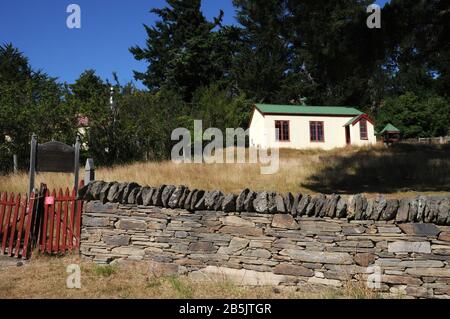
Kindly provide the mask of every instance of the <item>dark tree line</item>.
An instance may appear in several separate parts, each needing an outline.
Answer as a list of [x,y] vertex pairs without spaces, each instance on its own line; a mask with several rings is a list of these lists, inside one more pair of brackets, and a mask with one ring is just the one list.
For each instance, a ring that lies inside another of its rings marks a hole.
[[[111,83],[98,77],[93,70],[87,70],[72,84],[62,84],[44,73],[33,70],[25,56],[11,44],[4,44],[0,49],[0,159],[1,171],[11,170],[12,154],[18,154],[23,168],[26,163],[31,132],[35,132],[42,140],[57,139],[71,144],[79,131],[79,118],[89,118],[89,127],[81,137],[88,147],[84,156],[94,156],[99,164],[113,164],[138,160],[167,158],[171,150],[170,132],[177,127],[193,128],[193,119],[203,119],[204,127],[247,127],[252,102],[294,104],[355,106],[367,112],[377,120],[377,130],[389,122],[402,129],[404,137],[437,136],[449,134],[450,112],[450,3],[442,0],[392,0],[381,10],[382,29],[369,29],[366,24],[368,14],[365,10],[372,0],[234,0],[237,25],[223,25],[223,12],[219,10],[211,22],[202,13],[200,0],[168,0],[164,8],[151,10],[159,17],[156,23],[145,26],[147,37],[145,47],[133,46],[130,51],[136,59],[147,61],[147,70],[135,72],[135,79],[143,82],[149,90],[137,90],[132,83],[121,84],[116,80]],[[114,86],[114,107],[109,106],[110,86]]]

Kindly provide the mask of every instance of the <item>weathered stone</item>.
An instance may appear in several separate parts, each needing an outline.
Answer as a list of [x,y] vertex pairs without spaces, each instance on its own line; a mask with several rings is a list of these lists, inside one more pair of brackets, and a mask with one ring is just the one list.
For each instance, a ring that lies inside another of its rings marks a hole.
[[91,194],[89,190],[92,186],[91,183],[89,184],[84,186],[78,189],[77,195],[77,199],[79,199],[87,201],[92,200],[90,197],[91,197]]
[[219,232],[229,234],[235,235],[252,236],[261,236],[264,234],[263,233],[262,229],[258,228],[251,227],[247,227],[227,226],[223,226],[219,231]]
[[439,240],[443,241],[447,241],[450,242],[450,232],[442,232],[441,234],[440,232],[439,239]]
[[408,268],[407,270],[406,268],[406,273],[411,275],[418,276],[439,277],[450,277],[450,268]]
[[450,199],[444,199],[440,202],[439,209],[437,220],[437,224],[440,225],[450,225]]
[[177,186],[169,198],[168,203],[167,203],[170,208],[175,208],[179,207],[179,204],[180,200],[184,193],[187,187],[183,185],[178,185],[180,186]]
[[273,218],[271,226],[275,228],[291,229],[296,230],[294,229],[299,229],[300,227],[293,217],[291,215],[287,214],[275,214]]
[[189,246],[189,251],[194,252],[202,252],[209,253],[216,252],[217,250],[211,242],[198,242],[194,243],[191,243]]
[[145,255],[145,251],[143,249],[128,247],[117,247],[113,249],[112,248],[112,253],[121,255],[138,256],[143,256]]
[[346,235],[357,235],[365,233],[366,229],[366,228],[360,225],[361,226],[343,227],[342,230],[343,234]]
[[[295,200],[295,199],[291,192],[288,192],[284,197],[284,205],[286,209],[287,212],[292,214],[292,210]],[[295,210],[295,214],[293,214],[295,217],[296,212]]]
[[347,201],[345,198],[341,197],[338,201],[337,203],[336,210],[336,217],[338,218],[342,218],[346,217],[347,213]]
[[268,213],[273,214],[277,213],[277,206],[276,199],[277,193],[275,192],[270,192],[268,195]]
[[280,264],[274,267],[273,272],[273,273],[281,275],[301,276],[304,277],[311,277],[314,275],[314,271],[308,268],[301,266],[283,263]]
[[255,192],[251,191],[250,191],[247,196],[244,202],[244,210],[247,212],[253,212],[255,211],[253,203],[257,195]]
[[406,295],[420,298],[424,298],[431,297],[429,293],[427,288],[423,287],[415,287],[409,286],[405,288],[405,291]]
[[379,220],[382,215],[382,214],[386,208],[387,204],[387,202],[384,196],[380,195],[375,199],[372,213],[370,217],[370,219],[375,220],[375,221]]
[[96,213],[114,213],[118,208],[119,204],[117,203],[108,203],[110,202],[103,203],[99,201],[93,201],[89,202],[86,202],[84,206],[84,210],[85,212]]
[[350,204],[348,208],[347,218],[350,219],[361,220],[365,211],[367,207],[367,201],[366,197],[362,194],[355,194],[351,199]]
[[292,216],[296,217],[298,214],[297,210],[299,203],[302,198],[302,194],[298,193],[292,198],[294,199],[292,205],[290,212]]
[[314,212],[314,216],[318,217],[321,216],[321,212],[326,202],[326,196],[322,194],[319,194],[315,196],[315,203]]
[[297,215],[300,216],[306,215],[306,210],[308,207],[311,200],[311,196],[306,194],[307,195],[303,195],[298,204],[297,209]]
[[134,183],[128,183],[124,189],[123,192],[122,197],[120,201],[123,205],[124,204],[128,203],[128,198],[131,192],[135,189],[140,187],[140,185],[136,183],[132,182]]
[[418,198],[416,198],[410,201],[410,202],[408,214],[408,222],[413,222],[417,219],[416,218],[418,211]]
[[308,279],[308,283],[315,284],[327,285],[328,286],[340,287],[343,285],[341,281],[333,279],[320,278],[316,277],[312,277]]
[[221,282],[232,282],[238,285],[249,286],[276,286],[286,281],[286,277],[283,275],[278,275],[271,272],[262,272],[244,269],[235,269],[223,267],[211,266],[207,266],[207,267],[189,274],[189,278],[194,281]]
[[422,222],[424,219],[426,208],[427,201],[427,197],[425,196],[418,196],[417,201],[417,214],[415,220],[415,221],[420,222]]
[[330,252],[314,251],[310,251],[295,249],[283,249],[279,254],[284,255],[291,257],[292,259],[301,261],[306,262],[319,263],[342,264],[350,264],[353,262],[352,258],[348,253]]
[[[191,201],[191,205],[190,209],[193,210],[204,210],[205,208],[205,204],[204,200],[205,192],[204,190],[197,190],[193,195]],[[196,207],[198,206],[199,208]]]
[[196,189],[193,190],[188,194],[186,199],[184,203],[184,209],[191,210],[191,204],[194,194],[195,194],[199,191]]
[[[229,246],[225,248],[224,249],[226,254],[231,254],[235,253],[244,249],[248,246],[250,241],[247,239],[235,237],[233,237],[233,238],[230,242]],[[223,248],[222,246],[221,249]]]
[[109,226],[109,219],[107,218],[102,218],[86,216],[83,216],[82,222],[83,224],[83,226],[90,227],[104,227]]
[[229,194],[225,196],[222,202],[222,211],[225,212],[233,212],[236,208],[236,195],[232,194]]
[[381,282],[385,283],[394,284],[400,284],[416,286],[420,286],[423,282],[421,280],[416,278],[407,276],[391,275],[382,275],[381,280]]
[[150,206],[152,203],[152,197],[155,191],[155,189],[151,187],[143,187],[141,190],[142,205],[145,206]]
[[408,217],[409,205],[410,201],[407,199],[402,199],[399,204],[399,208],[397,212],[396,218],[396,222],[399,223],[403,223],[408,221]]
[[155,189],[152,196],[151,204],[155,206],[159,206],[159,207],[163,206],[162,197],[163,192],[166,187],[166,185],[161,185],[161,186]]
[[358,253],[354,255],[354,260],[357,265],[364,267],[368,267],[368,266],[373,264],[376,258],[376,255],[371,253]]
[[176,264],[170,263],[165,263],[153,261],[149,261],[148,264],[148,271],[153,275],[158,277],[163,276],[173,276],[178,275],[185,272],[182,266]]
[[176,189],[176,186],[172,185],[169,185],[165,187],[161,195],[161,200],[163,208],[164,207],[169,207],[169,200]]
[[130,242],[131,237],[128,235],[104,235],[103,238],[104,243],[110,246],[127,246],[131,243]]
[[236,212],[240,212],[244,211],[244,204],[245,200],[247,197],[250,191],[247,187],[246,189],[242,190],[239,194],[236,199]]
[[179,208],[184,208],[185,204],[186,201],[188,197],[191,192],[187,187],[184,190],[182,195],[179,200],[178,205]]
[[89,189],[90,196],[90,200],[99,200],[101,191],[106,185],[110,185],[109,184],[103,181],[93,181],[90,186]]
[[112,202],[116,203],[121,201],[124,189],[125,189],[126,185],[126,183],[114,183],[110,188],[108,193],[107,200],[108,202]]
[[205,206],[207,210],[215,210],[216,205],[220,198],[221,197],[223,196],[223,193],[217,190],[213,190],[215,191],[210,191],[205,194]]
[[285,204],[284,198],[279,194],[278,194],[275,196],[276,212],[281,213],[287,213],[287,210]]
[[416,242],[396,241],[398,242],[393,242],[388,244],[388,251],[392,253],[423,253],[427,254],[431,253],[431,246],[429,242]]
[[244,219],[240,217],[236,216],[225,216],[225,217],[220,219],[223,224],[229,226],[243,226],[254,227],[255,225],[255,223],[250,220]]
[[436,260],[404,260],[392,258],[379,258],[376,262],[376,264],[385,267],[408,268],[439,268],[444,267],[444,263],[442,261]]
[[115,225],[115,226],[117,229],[128,230],[143,230],[147,229],[147,224],[146,222],[141,220],[125,219],[120,219]]
[[371,217],[372,216],[375,203],[375,200],[373,199],[367,199],[367,206],[365,210],[362,215],[362,220],[369,220]]
[[270,206],[269,199],[269,194],[266,192],[261,192],[260,194],[259,192],[253,202],[253,206],[258,213],[268,213],[269,211],[269,204]]
[[382,212],[381,216],[381,220],[385,220],[387,221],[395,219],[396,215],[399,205],[399,203],[397,199],[388,199],[387,202],[385,210]]
[[268,259],[270,258],[272,254],[268,250],[264,249],[248,249],[241,255],[249,257],[254,257],[264,259]]
[[434,198],[430,197],[432,198],[428,198],[425,211],[424,220],[425,223],[431,223],[436,219],[437,219],[439,211],[439,207],[440,199]]
[[215,203],[214,207],[213,208],[214,211],[221,211],[222,207],[223,201],[225,197],[222,192],[219,197]]
[[336,216],[336,212],[337,204],[340,198],[340,195],[332,194],[327,203],[326,208],[326,216],[332,218],[333,218]]
[[438,235],[440,231],[434,224],[414,223],[408,223],[406,224],[400,224],[399,226],[403,232],[404,232],[409,235],[434,237]]

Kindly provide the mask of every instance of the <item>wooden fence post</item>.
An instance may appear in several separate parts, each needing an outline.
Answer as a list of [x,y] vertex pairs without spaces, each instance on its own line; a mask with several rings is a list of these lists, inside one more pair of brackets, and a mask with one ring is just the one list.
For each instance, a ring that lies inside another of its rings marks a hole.
[[79,165],[80,147],[80,141],[78,136],[77,135],[75,146],[74,173],[74,186],[76,193],[78,193],[79,181]]
[[33,134],[32,137],[30,145],[30,162],[29,177],[29,181],[28,198],[30,198],[32,193],[34,189],[35,179],[36,159],[37,139],[35,134]]
[[92,158],[88,158],[86,161],[85,170],[85,177],[84,182],[85,180],[85,185],[87,185],[95,180],[95,170],[94,161]]

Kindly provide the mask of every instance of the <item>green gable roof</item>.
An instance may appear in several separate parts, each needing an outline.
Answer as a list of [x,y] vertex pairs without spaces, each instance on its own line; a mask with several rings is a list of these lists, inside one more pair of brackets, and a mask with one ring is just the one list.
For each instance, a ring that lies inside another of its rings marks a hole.
[[364,113],[352,107],[328,106],[313,106],[291,105],[284,105],[262,104],[255,104],[256,108],[263,114],[268,114],[272,113],[275,114],[310,115],[323,115],[358,116]]
[[385,127],[379,134],[382,134],[386,132],[393,132],[400,133],[400,130],[396,128],[396,127],[389,123]]

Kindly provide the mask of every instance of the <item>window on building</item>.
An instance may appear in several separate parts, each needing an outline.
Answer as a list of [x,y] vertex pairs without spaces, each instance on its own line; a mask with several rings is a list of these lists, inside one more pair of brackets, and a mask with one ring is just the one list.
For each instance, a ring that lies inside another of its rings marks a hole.
[[368,140],[367,124],[367,120],[364,118],[363,117],[360,121],[360,139],[363,140]]
[[322,122],[317,121],[314,121],[310,122],[310,140],[313,142],[324,142],[324,123]]
[[276,141],[288,141],[290,140],[290,136],[289,121],[275,121],[275,125]]

